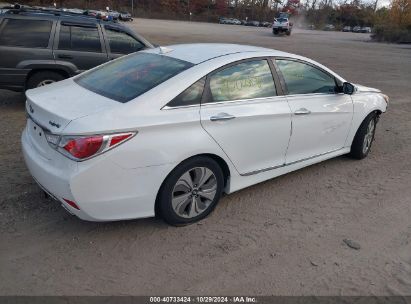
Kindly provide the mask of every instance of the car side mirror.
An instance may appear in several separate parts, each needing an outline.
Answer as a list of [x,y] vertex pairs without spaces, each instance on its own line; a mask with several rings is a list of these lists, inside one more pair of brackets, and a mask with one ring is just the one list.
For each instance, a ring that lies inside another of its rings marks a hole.
[[352,84],[348,82],[344,82],[343,85],[342,90],[344,94],[352,95],[355,91],[355,86]]

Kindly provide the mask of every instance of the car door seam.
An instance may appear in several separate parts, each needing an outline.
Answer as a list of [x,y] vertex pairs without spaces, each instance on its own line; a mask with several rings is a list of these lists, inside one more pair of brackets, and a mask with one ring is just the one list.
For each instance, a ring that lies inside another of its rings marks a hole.
[[221,146],[216,140],[206,129],[203,124],[201,113],[201,104],[199,109],[200,113],[200,124],[202,128],[213,141],[214,141],[224,154],[231,163],[237,172],[238,173],[241,175],[241,174],[238,169],[235,165],[231,158],[230,158]]

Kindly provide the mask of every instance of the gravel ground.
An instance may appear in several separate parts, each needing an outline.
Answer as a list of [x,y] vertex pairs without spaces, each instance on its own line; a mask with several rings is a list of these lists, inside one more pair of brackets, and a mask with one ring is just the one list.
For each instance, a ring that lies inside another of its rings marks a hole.
[[[110,223],[87,223],[70,216],[55,202],[45,199],[25,168],[20,149],[20,134],[25,124],[24,95],[0,90],[0,128],[2,132],[0,148],[0,295],[151,295],[165,294],[182,295],[230,295],[239,294],[264,295],[411,295],[411,131],[411,46],[371,43],[367,34],[295,30],[290,37],[273,37],[269,29],[238,26],[138,19],[128,24],[152,41],[161,45],[186,42],[228,42],[258,45],[296,53],[318,60],[351,81],[381,89],[392,98],[388,111],[381,119],[372,152],[367,159],[360,161],[339,157],[240,191],[224,198],[210,217],[198,224],[181,228],[169,227],[159,220],[149,219]],[[357,251],[348,244],[361,246]]]

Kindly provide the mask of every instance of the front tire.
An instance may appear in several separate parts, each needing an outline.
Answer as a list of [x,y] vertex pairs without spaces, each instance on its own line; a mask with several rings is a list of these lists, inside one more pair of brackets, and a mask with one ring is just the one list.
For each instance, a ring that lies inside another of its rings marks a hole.
[[374,140],[377,121],[378,117],[376,113],[372,113],[366,117],[358,129],[353,141],[351,148],[350,156],[356,159],[363,159],[369,154],[372,144]]
[[222,170],[216,161],[210,158],[209,157],[194,157],[183,162],[174,169],[165,180],[159,192],[157,204],[159,214],[169,225],[180,226],[190,224],[198,221],[209,215],[213,210],[221,197],[224,185],[224,178]]

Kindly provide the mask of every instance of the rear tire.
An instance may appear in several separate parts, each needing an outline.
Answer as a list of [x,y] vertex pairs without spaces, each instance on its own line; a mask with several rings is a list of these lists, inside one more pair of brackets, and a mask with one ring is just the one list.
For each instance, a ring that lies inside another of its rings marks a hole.
[[273,30],[273,34],[276,35],[280,34],[279,33],[278,30]]
[[157,200],[157,208],[159,215],[169,224],[175,226],[182,226],[196,222],[208,216],[213,210],[217,204],[222,194],[224,183],[224,179],[223,172],[217,162],[212,159],[207,157],[200,156],[194,157],[183,162],[174,169],[165,180],[159,192]]
[[288,36],[292,35],[291,34],[291,31],[287,31],[286,34]]
[[63,80],[65,77],[61,74],[57,72],[51,71],[40,71],[42,72],[37,72],[30,76],[30,77],[27,81],[26,88],[27,90],[39,87],[46,85]]
[[351,147],[351,151],[349,155],[353,158],[358,159],[362,159],[366,157],[369,153],[371,149],[372,144],[374,140],[377,121],[377,113],[370,113],[364,120],[357,131],[355,136]]

